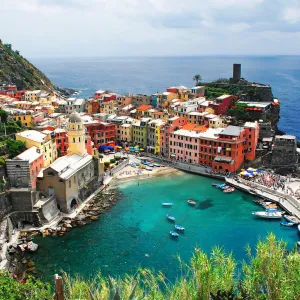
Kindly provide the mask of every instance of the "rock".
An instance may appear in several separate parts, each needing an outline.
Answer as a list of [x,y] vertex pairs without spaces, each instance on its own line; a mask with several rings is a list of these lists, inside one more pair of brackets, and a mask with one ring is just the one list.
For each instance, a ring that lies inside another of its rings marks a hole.
[[25,259],[23,259],[22,262],[22,264],[28,264],[28,261]]
[[35,272],[35,267],[31,267],[27,269],[27,272]]
[[100,218],[97,216],[93,216],[89,219],[94,220],[98,220]]
[[27,264],[28,267],[32,267],[36,264],[32,261],[29,261]]
[[32,252],[35,252],[38,248],[38,244],[31,242],[30,241],[27,245],[27,249]]

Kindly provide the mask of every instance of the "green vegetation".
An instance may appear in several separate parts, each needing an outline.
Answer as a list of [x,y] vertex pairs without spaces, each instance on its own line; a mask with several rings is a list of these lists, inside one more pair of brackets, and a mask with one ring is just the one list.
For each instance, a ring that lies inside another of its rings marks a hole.
[[221,88],[217,88],[205,86],[205,96],[209,99],[213,99],[229,93],[228,90]]
[[1,109],[0,110],[0,122],[3,123],[7,123],[8,115],[9,114],[5,111]]
[[13,84],[17,85],[18,89],[41,89],[48,90],[53,89],[53,85],[51,81],[40,71],[29,62],[25,58],[21,56],[19,50],[13,51],[11,44],[2,44],[0,40],[0,83],[5,84]]
[[103,159],[103,155],[101,154],[99,154],[99,158],[102,159]]
[[26,147],[25,142],[21,141],[18,141],[11,138],[8,138],[6,141],[9,158],[13,158],[21,153],[26,150]]
[[112,164],[116,163],[116,160],[114,159],[110,159],[110,163]]
[[[77,299],[94,300],[116,299],[173,300],[183,299],[188,300],[215,300],[219,299],[248,300],[300,300],[300,253],[296,251],[287,252],[286,243],[281,240],[277,240],[272,233],[267,238],[258,242],[253,255],[251,248],[247,247],[248,260],[243,262],[239,268],[231,253],[227,254],[222,248],[214,247],[209,256],[200,249],[195,249],[195,253],[188,264],[179,261],[182,276],[172,285],[161,272],[156,274],[147,269],[141,269],[133,276],[126,275],[123,279],[116,280],[111,278],[106,279],[100,274],[91,280],[84,280],[79,277],[72,278],[64,273],[64,289],[65,299],[73,300]],[[49,287],[31,279],[24,284],[16,282],[3,271],[0,275],[0,299],[53,299],[49,291]]]
[[195,75],[194,75],[193,79],[195,82],[197,86],[200,82],[201,82],[202,78],[199,74]]
[[110,165],[110,162],[104,162],[104,165],[107,169]]
[[49,284],[45,284],[38,280],[36,280],[31,277],[29,277],[26,283],[20,283],[14,279],[7,271],[0,271],[0,299],[13,300],[20,300],[27,299],[34,300],[49,299],[53,299],[51,293]]
[[115,160],[118,161],[122,158],[119,156],[115,156]]

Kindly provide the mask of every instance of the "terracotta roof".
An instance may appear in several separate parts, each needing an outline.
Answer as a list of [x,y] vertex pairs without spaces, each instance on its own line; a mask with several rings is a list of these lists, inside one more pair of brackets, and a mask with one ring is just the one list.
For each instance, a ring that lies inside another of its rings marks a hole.
[[207,127],[198,125],[196,124],[189,123],[185,125],[181,128],[184,130],[195,131],[203,132],[207,131]]
[[136,109],[142,111],[146,111],[152,108],[150,105],[146,105],[144,104],[140,106]]

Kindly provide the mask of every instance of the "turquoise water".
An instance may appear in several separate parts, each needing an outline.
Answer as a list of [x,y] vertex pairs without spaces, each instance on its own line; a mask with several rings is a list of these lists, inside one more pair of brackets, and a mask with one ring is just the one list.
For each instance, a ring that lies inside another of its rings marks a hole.
[[[281,227],[278,220],[271,220],[255,219],[250,212],[261,208],[252,202],[253,197],[237,190],[231,194],[225,194],[211,186],[212,179],[190,174],[184,174],[123,183],[119,187],[124,196],[109,212],[101,216],[99,220],[87,226],[73,230],[63,237],[39,237],[35,239],[40,246],[38,252],[32,255],[37,264],[39,275],[45,279],[52,279],[53,274],[62,270],[87,277],[95,275],[99,270],[105,275],[109,274],[114,276],[129,273],[133,274],[139,266],[163,271],[170,279],[174,279],[179,273],[176,257],[178,254],[185,262],[190,258],[196,246],[201,247],[208,253],[214,245],[222,245],[227,251],[232,251],[236,259],[241,260],[245,258],[244,248],[246,244],[255,245],[259,237],[264,237],[269,232],[273,232],[288,242],[291,248],[297,239],[297,229]],[[176,240],[171,239],[167,233],[172,229],[172,224],[165,218],[168,212],[176,217],[176,223],[182,224],[187,230]],[[186,201],[189,197],[201,201],[200,210],[190,206]],[[161,207],[161,202],[174,202],[173,208],[165,208]]]

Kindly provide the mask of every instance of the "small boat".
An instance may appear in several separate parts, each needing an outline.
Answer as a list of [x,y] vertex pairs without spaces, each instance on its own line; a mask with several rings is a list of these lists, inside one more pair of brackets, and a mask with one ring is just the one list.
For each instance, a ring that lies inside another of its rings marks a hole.
[[187,202],[191,205],[196,205],[196,201],[191,200],[187,200]]
[[300,234],[300,225],[297,226],[299,232]]
[[236,189],[234,187],[230,187],[224,190],[222,191],[225,193],[231,193]]
[[183,226],[175,224],[175,229],[179,231],[184,231],[185,229]]
[[221,190],[225,190],[231,187],[229,186],[225,185],[221,187]]
[[156,163],[154,163],[154,167],[160,167],[160,164]]
[[169,202],[164,202],[163,201],[162,206],[166,207],[170,207],[174,204],[173,203]]
[[296,217],[285,214],[284,217],[287,221],[292,222],[296,224],[299,224],[299,221]]
[[256,199],[252,201],[255,203],[260,204],[265,201],[262,199]]
[[152,171],[154,169],[152,167],[148,166],[146,168],[147,171]]
[[167,214],[167,218],[171,221],[175,221],[175,217],[171,216],[173,215]]
[[165,167],[165,165],[161,164],[160,167]]
[[300,241],[297,241],[297,246],[300,247]]
[[214,187],[219,188],[220,188],[220,189],[225,186],[226,186],[224,183],[222,184],[218,184]]
[[295,225],[295,223],[291,222],[283,221],[279,224],[283,226],[291,227]]
[[169,233],[171,236],[172,237],[179,237],[179,234],[177,232],[173,231],[169,231]]
[[253,212],[252,214],[258,217],[263,218],[274,219],[278,219],[282,218],[282,212],[277,212],[279,211],[273,212],[269,212],[265,211],[267,212],[257,211],[259,212]]
[[212,183],[213,188],[214,187],[216,187],[220,184],[216,183]]
[[263,206],[269,205],[273,203],[271,202],[261,202],[260,204]]

